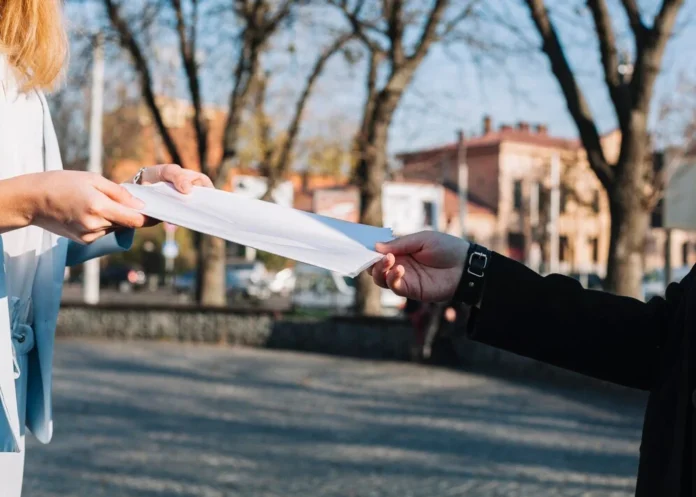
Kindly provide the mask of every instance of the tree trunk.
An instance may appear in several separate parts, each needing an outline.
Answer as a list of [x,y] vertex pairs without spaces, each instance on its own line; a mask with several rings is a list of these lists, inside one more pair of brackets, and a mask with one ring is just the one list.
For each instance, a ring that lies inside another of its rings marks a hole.
[[642,284],[645,241],[651,218],[649,203],[646,198],[646,187],[653,171],[653,165],[647,154],[647,117],[644,112],[633,111],[630,116],[630,123],[623,133],[620,155],[616,167],[618,173],[614,184],[609,192],[611,221],[611,233],[606,282],[607,290],[617,294],[638,298],[642,298]]
[[638,298],[642,297],[643,256],[644,244],[650,218],[649,210],[633,205],[622,205],[618,202],[614,202],[611,208],[611,236],[608,260],[606,284],[607,290],[617,294]]
[[[357,175],[361,188],[360,200],[361,202],[360,223],[376,226],[382,226],[383,222],[382,201],[382,187],[386,174],[386,150],[389,121],[378,114],[373,119],[367,142],[362,145],[363,154],[358,164]],[[360,315],[376,316],[382,314],[381,295],[381,289],[375,285],[368,273],[362,273],[356,281],[356,298],[355,302],[356,312]]]
[[225,241],[219,238],[199,234],[197,237],[197,257],[198,277],[196,283],[196,301],[201,305],[215,307],[222,307],[226,306],[226,250]]

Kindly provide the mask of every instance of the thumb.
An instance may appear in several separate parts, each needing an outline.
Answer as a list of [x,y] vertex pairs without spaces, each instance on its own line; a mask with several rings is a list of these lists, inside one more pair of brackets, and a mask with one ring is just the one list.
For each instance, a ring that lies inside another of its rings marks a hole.
[[379,243],[375,246],[377,251],[383,254],[388,254],[390,253],[396,256],[413,254],[423,250],[427,237],[425,232],[421,232],[404,236],[386,243]]
[[110,181],[105,178],[101,178],[95,185],[97,189],[113,200],[127,207],[138,210],[143,209],[145,205],[143,201],[135,197],[124,187]]

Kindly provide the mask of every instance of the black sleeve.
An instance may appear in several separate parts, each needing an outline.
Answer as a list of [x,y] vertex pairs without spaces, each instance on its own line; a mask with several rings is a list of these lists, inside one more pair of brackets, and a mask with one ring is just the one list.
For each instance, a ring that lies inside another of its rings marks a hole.
[[415,300],[411,299],[407,299],[404,308],[404,313],[409,314],[411,314],[415,312],[419,309],[422,304]]
[[473,309],[468,326],[469,337],[492,346],[603,380],[635,388],[648,389],[652,386],[655,368],[669,328],[669,320],[674,314],[690,274],[682,284],[669,285],[666,299],[656,298],[647,303],[599,291],[585,290],[578,281],[561,275],[541,276],[521,264],[494,253],[486,275],[486,280],[480,309]]

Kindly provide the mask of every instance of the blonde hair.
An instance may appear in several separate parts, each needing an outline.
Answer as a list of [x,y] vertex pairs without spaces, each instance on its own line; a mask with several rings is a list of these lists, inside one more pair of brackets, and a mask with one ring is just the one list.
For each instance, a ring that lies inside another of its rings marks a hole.
[[23,89],[39,88],[49,90],[55,87],[62,74],[68,51],[67,35],[63,21],[61,0],[0,0],[0,48],[7,56],[10,62],[21,74]]

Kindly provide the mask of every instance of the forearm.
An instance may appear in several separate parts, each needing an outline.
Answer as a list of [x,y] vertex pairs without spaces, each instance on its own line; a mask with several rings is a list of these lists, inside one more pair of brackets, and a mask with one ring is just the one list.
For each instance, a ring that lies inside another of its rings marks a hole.
[[28,226],[32,223],[35,212],[37,192],[36,187],[33,183],[31,177],[36,175],[23,175],[4,180],[0,180],[0,234]]
[[655,300],[648,304],[632,299],[601,292],[585,290],[576,280],[558,275],[542,277],[520,264],[495,254],[487,275],[480,309],[474,309],[469,328],[470,336],[474,339],[509,351],[604,380],[639,388],[647,388],[651,381],[651,366],[657,359],[666,324],[669,307],[665,300]]

